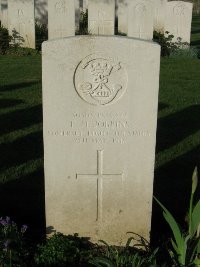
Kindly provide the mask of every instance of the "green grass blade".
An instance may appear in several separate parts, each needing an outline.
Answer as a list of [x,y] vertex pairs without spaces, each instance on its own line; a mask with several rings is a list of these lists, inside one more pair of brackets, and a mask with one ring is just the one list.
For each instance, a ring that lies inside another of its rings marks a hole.
[[162,202],[159,202],[154,196],[154,198],[156,201],[161,207],[164,211],[164,213],[163,214],[170,227],[172,231],[177,245],[180,244],[184,244],[184,243],[183,239],[182,234],[179,227],[171,213],[160,203]]
[[197,188],[198,180],[198,174],[197,167],[195,167],[192,178],[192,194],[194,194]]
[[198,238],[197,251],[198,254],[200,254],[200,238]]
[[191,242],[189,249],[189,252],[187,256],[188,262],[187,260],[187,264],[189,264],[193,263],[195,259],[198,254],[198,244],[199,240],[197,238],[196,240],[192,240],[192,244]]
[[171,242],[172,246],[177,254],[179,254],[179,249],[173,239],[171,239]]
[[193,209],[192,215],[191,228],[191,235],[194,236],[196,234],[198,227],[200,224],[200,200],[199,200]]
[[134,237],[129,237],[133,239],[129,240],[127,240],[131,242],[131,240],[134,240],[140,243],[138,244],[134,244],[134,247],[144,247],[147,252],[150,245],[149,243],[145,238],[138,234],[133,232],[127,232],[127,234],[132,234],[140,238],[138,239],[137,239]]
[[102,267],[102,265],[98,263],[98,260],[97,262],[94,258],[93,260],[89,260],[89,264],[91,264],[97,267]]
[[130,245],[133,239],[134,240],[136,239],[134,237],[130,237],[130,239],[129,237],[126,243],[125,248],[128,248]]
[[145,261],[145,259],[141,257],[137,252],[132,260],[132,265],[130,266],[134,267],[138,267],[142,266]]
[[179,258],[181,262],[181,264],[185,265],[185,257],[186,253],[185,242],[179,227],[177,223],[174,218],[168,210],[154,197],[154,198],[159,205],[160,205],[164,212],[163,211],[163,215],[165,219],[169,225],[173,233],[173,234],[175,241],[175,243],[172,239],[172,244],[174,248],[179,256]]
[[159,248],[158,248],[154,249],[154,250],[151,255],[151,258],[155,258],[155,257],[158,252]]
[[192,188],[190,200],[189,209],[189,233],[190,235],[194,235],[195,233],[193,225],[193,220],[192,216],[193,210],[193,204],[194,194],[196,190],[198,182],[198,180],[197,167],[195,167],[192,177]]
[[99,242],[100,242],[106,246],[109,247],[109,245],[103,240],[99,240]]
[[104,266],[109,267],[116,267],[114,263],[110,260],[106,258],[102,257],[97,257],[94,259],[89,261],[90,264],[92,264],[97,267],[106,267]]

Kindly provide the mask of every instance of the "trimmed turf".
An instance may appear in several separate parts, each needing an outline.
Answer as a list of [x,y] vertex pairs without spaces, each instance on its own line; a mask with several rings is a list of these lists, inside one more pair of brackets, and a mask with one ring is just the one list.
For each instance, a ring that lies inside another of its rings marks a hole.
[[200,50],[200,15],[195,15],[197,16],[193,16],[192,26],[191,37],[191,44],[192,46],[196,46],[199,47]]
[[[191,178],[194,167],[200,163],[200,74],[200,60],[182,59],[162,59],[161,62],[160,88],[159,101],[158,125],[157,134],[156,163],[154,189],[154,193],[179,219],[179,223],[184,223],[184,218],[188,208],[191,185]],[[154,202],[153,211],[153,236],[163,231],[163,222],[162,215],[158,206]]]
[[43,163],[43,149],[42,126],[42,108],[41,85],[41,56],[21,57],[13,57],[1,56],[0,59],[0,147],[1,154],[0,161],[0,216],[8,215],[20,223],[28,223],[30,227],[39,233],[43,231],[44,227],[44,186]]
[[[42,129],[42,107],[41,84],[41,56],[16,57],[0,56],[0,149],[1,153],[0,162],[0,216],[10,215],[16,222],[29,224],[34,233],[41,234],[45,227],[44,198],[43,150]],[[160,200],[182,220],[186,211],[191,185],[191,176],[194,167],[200,160],[200,60],[190,59],[161,59],[161,67],[158,124],[157,139],[157,146],[154,193]],[[152,231],[154,240],[163,229],[163,222],[159,208],[155,205],[153,209],[153,227]],[[192,45],[198,45],[200,41],[200,17],[193,17],[193,24]]]

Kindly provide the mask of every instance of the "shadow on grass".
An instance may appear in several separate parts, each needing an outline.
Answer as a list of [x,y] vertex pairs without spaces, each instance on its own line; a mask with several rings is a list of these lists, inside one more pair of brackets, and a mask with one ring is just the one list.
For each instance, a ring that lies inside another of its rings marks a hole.
[[197,34],[200,33],[200,29],[194,29],[190,32],[193,34]]
[[0,169],[1,171],[11,167],[17,166],[30,160],[38,159],[43,157],[43,140],[42,131],[39,132],[33,133],[32,133],[21,138],[19,138],[13,142],[0,145],[0,150],[3,156],[3,157],[0,158]]
[[45,211],[44,188],[44,174],[42,169],[21,178],[17,180],[11,181],[0,185],[0,216],[9,216],[16,222],[20,225],[24,224],[28,225],[30,229],[29,234],[31,238],[37,240],[45,234]]
[[11,107],[14,107],[20,104],[24,103],[24,101],[15,99],[0,99],[0,110],[3,109]]
[[191,46],[199,46],[200,44],[200,40],[195,40],[197,41],[192,41],[191,44]]
[[165,109],[169,107],[169,105],[161,102],[159,102],[158,107],[159,112],[160,111]]
[[10,91],[20,89],[27,87],[29,87],[36,84],[40,84],[39,83],[38,81],[33,81],[29,82],[26,82],[13,84],[3,85],[0,86],[0,91],[2,92],[6,91]]
[[0,135],[8,133],[21,129],[23,129],[32,125],[38,123],[42,122],[42,107],[41,105],[37,105],[28,109],[23,109],[14,111],[6,114],[0,115],[1,126],[0,131]]
[[193,15],[192,20],[192,29],[191,33],[200,33],[200,16],[198,15]]
[[189,107],[174,114],[170,114],[170,115],[159,119],[158,121],[157,136],[157,142],[156,151],[157,153],[164,150],[169,148],[174,145],[175,145],[185,138],[192,134],[193,134],[200,130],[200,122],[199,118],[196,114],[200,114],[200,105],[195,105]]
[[[188,209],[190,194],[191,192],[192,176],[195,166],[198,166],[198,170],[200,171],[200,145],[194,149],[187,153],[173,160],[159,168],[155,170],[154,183],[154,194],[166,207],[173,215],[178,222],[184,227],[185,216]],[[170,233],[171,237],[171,233],[169,228],[163,217],[161,208],[154,201],[153,205],[152,220],[152,232],[151,230],[152,242],[154,244],[159,240],[160,240],[162,235],[166,237]],[[199,183],[197,193],[197,198],[200,199],[200,185]]]

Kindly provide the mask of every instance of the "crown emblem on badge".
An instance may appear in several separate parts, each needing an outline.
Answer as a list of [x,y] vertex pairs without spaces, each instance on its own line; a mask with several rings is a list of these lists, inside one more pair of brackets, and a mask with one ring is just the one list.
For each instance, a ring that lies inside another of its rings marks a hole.
[[82,90],[84,94],[89,95],[101,104],[109,102],[117,95],[120,89],[122,89],[122,86],[118,85],[113,85],[111,88],[109,85],[109,77],[111,73],[121,68],[120,63],[118,65],[114,66],[110,64],[110,63],[103,59],[97,59],[94,61],[90,62],[84,67],[89,69],[88,70],[93,78],[91,83],[87,82],[80,84],[80,90]]
[[178,16],[186,15],[185,14],[185,8],[184,4],[178,4],[178,5],[174,7],[174,14]]

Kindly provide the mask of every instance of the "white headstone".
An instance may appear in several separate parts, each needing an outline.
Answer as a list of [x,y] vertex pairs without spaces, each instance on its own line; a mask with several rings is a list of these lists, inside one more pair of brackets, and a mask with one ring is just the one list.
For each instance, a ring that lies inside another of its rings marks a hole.
[[1,24],[4,28],[8,29],[9,25],[8,20],[8,9],[3,9],[2,11],[2,15]]
[[118,30],[120,33],[124,33],[127,34],[128,30],[128,2],[131,0],[119,0],[118,3]]
[[48,0],[35,0],[35,18],[37,22],[37,23],[42,24],[47,24],[48,22]]
[[99,35],[114,35],[115,23],[115,0],[88,0],[88,29],[89,33]]
[[34,8],[34,0],[25,0],[27,1],[21,0],[8,0],[8,12],[9,28],[9,32],[11,36],[13,32],[13,30],[17,32],[24,40],[22,44],[23,47],[35,48],[35,18],[34,13],[35,15]]
[[129,2],[128,13],[128,36],[130,37],[134,37],[148,40],[152,40],[153,36],[153,28],[154,8],[153,1],[151,0],[132,0]]
[[172,40],[177,41],[178,37],[182,38],[181,42],[185,42],[190,43],[191,28],[193,4],[188,2],[178,1],[167,2],[167,12],[165,26],[165,31],[167,31],[174,35],[174,39]]
[[1,0],[0,3],[0,15],[1,25],[6,28],[8,28],[8,5],[7,0]]
[[48,29],[49,39],[61,38],[63,37],[74,36],[75,34],[75,4],[74,0],[49,0],[48,5]]
[[166,16],[167,8],[167,0],[154,0],[155,5],[154,22],[154,30],[158,31],[156,32],[164,33],[165,25]]
[[43,97],[45,178],[46,216],[47,227],[66,234],[78,233],[82,236],[91,237],[95,242],[101,239],[116,245],[124,245],[127,240],[127,232],[131,231],[139,234],[148,239],[150,230],[151,218],[154,163],[156,132],[159,77],[160,47],[155,43],[134,39],[121,37],[91,36],[80,36],[45,42],[43,44]]

